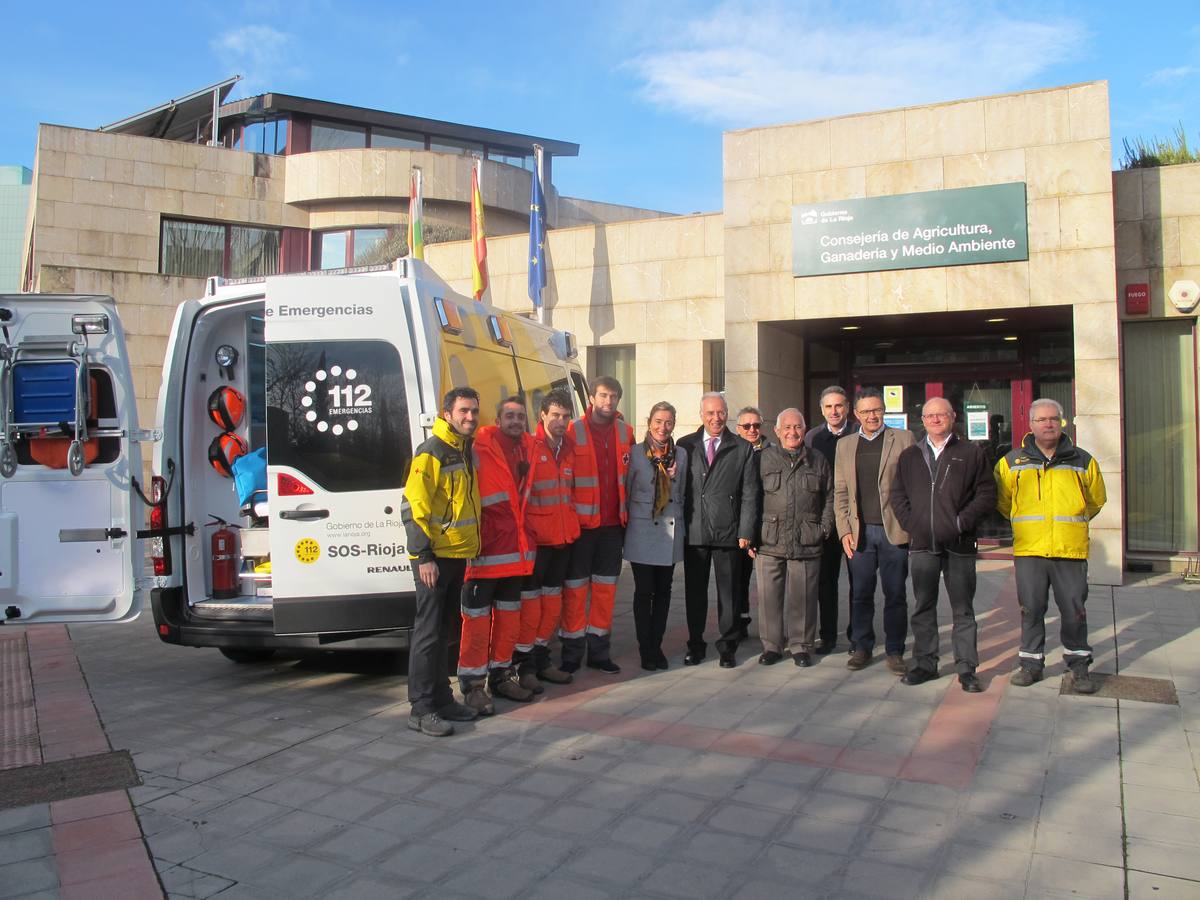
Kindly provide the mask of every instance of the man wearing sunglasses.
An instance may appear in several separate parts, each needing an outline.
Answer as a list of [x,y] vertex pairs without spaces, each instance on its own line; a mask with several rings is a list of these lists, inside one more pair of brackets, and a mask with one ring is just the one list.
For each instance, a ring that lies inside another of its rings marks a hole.
[[846,666],[856,671],[870,664],[876,639],[874,628],[876,583],[881,580],[884,596],[884,628],[888,670],[902,677],[906,672],[903,654],[908,631],[906,586],[909,537],[892,508],[891,495],[901,452],[916,443],[913,434],[905,429],[893,429],[884,425],[884,401],[881,391],[870,387],[859,393],[854,410],[860,425],[859,432],[838,443],[834,468],[836,525],[847,558],[851,581],[851,654]]
[[[748,630],[751,620],[749,601],[749,584],[754,567],[754,563],[747,550],[743,550],[734,557],[734,599],[737,619],[740,623],[739,640],[748,640]],[[770,444],[763,432],[763,416],[757,408],[748,405],[738,412],[736,426],[738,436],[750,444],[757,454]]]

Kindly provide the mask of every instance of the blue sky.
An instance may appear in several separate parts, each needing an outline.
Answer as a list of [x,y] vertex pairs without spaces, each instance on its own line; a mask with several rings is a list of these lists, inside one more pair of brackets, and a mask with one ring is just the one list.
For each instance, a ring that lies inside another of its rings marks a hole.
[[712,2],[611,0],[595,4],[557,2],[413,4],[313,0],[110,4],[64,0],[49,7],[27,2],[6,10],[5,89],[0,97],[0,164],[32,164],[38,121],[95,128],[237,73],[245,76],[234,97],[270,90],[569,140],[581,145],[580,157],[555,164],[555,184],[566,195],[680,212],[718,210],[721,205],[721,131],[1097,79],[1109,79],[1115,158],[1125,137],[1168,136],[1182,120],[1191,146],[1200,146],[1200,3],[1169,0],[1148,4],[1046,0],[1039,2]]

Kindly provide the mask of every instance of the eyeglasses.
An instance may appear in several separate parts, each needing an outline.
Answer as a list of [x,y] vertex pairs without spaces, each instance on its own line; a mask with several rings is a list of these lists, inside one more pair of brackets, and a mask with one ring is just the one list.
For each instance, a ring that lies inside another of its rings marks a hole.
[[862,417],[875,416],[879,416],[884,413],[884,409],[881,407],[879,408],[861,409],[857,410],[857,414]]
[[1040,417],[1031,419],[1032,424],[1041,425],[1051,423],[1056,423],[1060,422],[1060,418],[1056,416],[1054,417]]
[[922,414],[922,419],[937,420],[950,418],[952,414],[948,413],[932,413],[928,414]]
[[742,430],[760,430],[762,426],[762,422],[753,422],[751,423],[738,423],[737,427]]

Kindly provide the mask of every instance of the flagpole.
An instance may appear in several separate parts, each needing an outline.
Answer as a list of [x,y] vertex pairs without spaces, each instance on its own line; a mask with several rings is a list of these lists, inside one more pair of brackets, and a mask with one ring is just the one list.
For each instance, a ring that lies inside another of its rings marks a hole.
[[424,260],[423,220],[423,199],[422,170],[418,165],[411,168],[409,208],[408,248],[410,257]]

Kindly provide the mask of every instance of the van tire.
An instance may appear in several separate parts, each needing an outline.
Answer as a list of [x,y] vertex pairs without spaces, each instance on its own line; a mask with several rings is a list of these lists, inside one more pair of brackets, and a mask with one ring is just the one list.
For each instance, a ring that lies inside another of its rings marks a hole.
[[261,663],[269,660],[275,655],[275,650],[270,648],[227,648],[221,647],[220,651],[226,658],[236,663],[242,664]]

